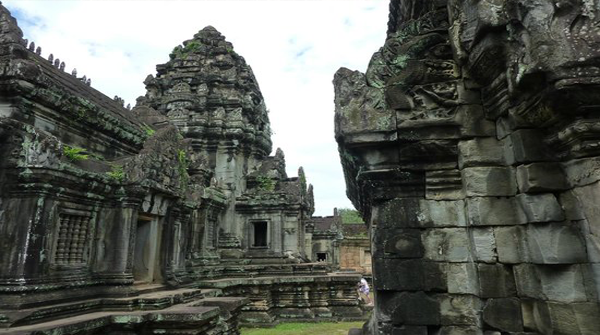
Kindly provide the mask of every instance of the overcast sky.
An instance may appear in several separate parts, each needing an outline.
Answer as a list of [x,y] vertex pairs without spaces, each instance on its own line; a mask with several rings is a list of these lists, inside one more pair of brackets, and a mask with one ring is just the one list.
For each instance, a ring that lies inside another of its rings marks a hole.
[[341,66],[364,72],[372,54],[384,44],[389,0],[306,0],[302,1],[280,0],[261,1],[255,0],[131,1],[6,0],[2,2],[17,20],[26,38],[42,47],[42,54],[45,58],[51,53],[65,62],[67,71],[77,68],[79,76],[85,75],[92,80],[92,86],[110,97],[117,95],[133,106],[137,97],[145,94],[143,81],[148,74],[156,75],[155,65],[167,62],[172,49],[207,25],[211,25],[221,32],[253,69],[270,112],[274,149],[281,146],[286,156],[288,176],[296,176],[298,167],[303,166],[309,183],[313,183],[315,189],[316,215],[331,215],[333,208],[353,207],[345,194],[345,184],[335,141],[333,121],[334,112],[332,76]]

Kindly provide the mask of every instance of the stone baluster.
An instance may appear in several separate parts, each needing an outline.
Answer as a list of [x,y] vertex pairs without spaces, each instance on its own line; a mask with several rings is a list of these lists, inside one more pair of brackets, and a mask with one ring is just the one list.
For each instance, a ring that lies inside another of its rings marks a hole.
[[58,242],[56,256],[56,263],[64,263],[65,260],[68,235],[68,228],[70,224],[70,216],[63,216],[60,221],[60,224],[58,236]]
[[63,71],[65,70],[65,66],[66,66],[64,62],[61,62],[59,66],[59,68],[62,72]]
[[52,53],[48,56],[48,61],[51,63],[53,63],[54,59],[54,57]]
[[89,222],[89,218],[85,217],[83,218],[82,219],[82,223],[80,227],[79,237],[78,242],[76,256],[77,254],[76,260],[79,264],[83,262],[83,253],[85,245],[86,237],[88,230]]
[[78,69],[74,68],[71,73],[72,76],[77,77],[77,70]]
[[35,49],[35,53],[38,55],[41,55],[41,51],[42,51],[40,46],[39,46]]
[[33,41],[29,44],[29,48],[28,49],[33,52],[35,49],[35,44]]
[[82,219],[81,217],[77,217],[74,221],[72,225],[72,228],[70,232],[70,240],[69,257],[68,259],[69,263],[75,263],[77,259],[77,252],[79,241],[79,236]]

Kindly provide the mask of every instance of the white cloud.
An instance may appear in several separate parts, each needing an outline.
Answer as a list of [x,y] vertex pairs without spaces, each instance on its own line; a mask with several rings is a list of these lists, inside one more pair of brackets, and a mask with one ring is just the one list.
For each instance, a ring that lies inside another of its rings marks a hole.
[[270,113],[274,147],[281,147],[286,155],[288,174],[295,175],[299,165],[304,167],[308,180],[315,188],[317,215],[331,215],[333,207],[352,207],[345,195],[345,185],[333,132],[333,75],[340,66],[365,71],[371,56],[384,42],[387,25],[388,0],[245,1],[93,1],[7,0],[3,3],[16,15],[22,18],[19,23],[26,37],[42,46],[44,57],[51,52],[67,64],[68,72],[75,66],[80,76],[85,74],[92,79],[92,86],[111,97],[117,94],[133,105],[136,97],[146,93],[142,82],[148,74],[155,74],[155,65],[167,62],[169,51],[207,25],[215,26],[234,46],[235,51],[244,57],[255,73]]

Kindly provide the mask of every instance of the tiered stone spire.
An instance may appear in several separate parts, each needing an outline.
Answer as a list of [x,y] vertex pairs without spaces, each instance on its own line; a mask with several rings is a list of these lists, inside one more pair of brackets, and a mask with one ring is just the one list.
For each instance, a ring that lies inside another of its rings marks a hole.
[[185,136],[205,140],[237,139],[240,143],[251,146],[261,156],[266,156],[271,150],[270,130],[267,112],[259,87],[252,71],[243,58],[233,51],[233,46],[214,28],[209,26],[196,33],[193,38],[174,48],[170,56],[171,60],[165,64],[157,66],[157,77],[149,76],[145,82],[147,90],[146,98],[149,105],[165,115],[178,126]]

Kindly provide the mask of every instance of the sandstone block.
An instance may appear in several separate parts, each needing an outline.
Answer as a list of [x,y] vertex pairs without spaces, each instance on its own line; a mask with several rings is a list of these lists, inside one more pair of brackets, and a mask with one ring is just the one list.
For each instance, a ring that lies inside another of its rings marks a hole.
[[568,185],[561,166],[557,163],[533,163],[526,165],[521,165],[517,167],[517,180],[519,191],[525,193],[536,193],[549,192],[568,189]]
[[598,206],[596,201],[590,201],[590,199],[600,199],[600,181],[589,185],[574,188],[573,192],[581,209],[581,216],[589,222],[588,228],[590,233],[595,236],[600,237],[600,206]]
[[506,154],[507,162],[509,165],[551,160],[552,155],[542,140],[544,135],[539,130],[531,129],[518,129],[511,133],[508,137],[503,140]]
[[527,225],[527,244],[531,262],[538,264],[569,264],[586,262],[587,258],[584,241],[579,231],[576,226],[567,223],[559,222],[545,224],[531,225]]
[[522,297],[526,297],[541,300],[549,300],[566,303],[583,302],[588,299],[586,291],[587,289],[585,282],[583,267],[579,264],[567,266],[521,264],[514,267],[518,293]]
[[396,304],[392,309],[391,320],[394,325],[441,325],[440,302],[436,297],[428,295],[422,292],[410,293],[412,292],[403,292],[399,294],[399,299],[395,300]]
[[460,170],[456,169],[445,170],[440,170],[426,171],[425,175],[426,189],[425,198],[429,200],[455,200],[464,199],[465,196],[461,178]]
[[538,274],[535,265],[529,264],[520,264],[513,267],[516,285],[519,297],[525,297],[534,299],[543,300],[544,298],[542,287],[541,279]]
[[537,272],[541,280],[541,287],[545,297],[550,300],[560,302],[570,303],[577,302],[584,302],[587,300],[586,291],[584,284],[584,276],[581,265],[562,266],[558,266],[539,265],[541,266],[536,266]]
[[477,270],[475,263],[452,263],[447,265],[447,285],[448,293],[466,294],[479,295],[479,282]]
[[387,291],[399,291],[403,290],[410,291],[416,291],[447,290],[447,281],[446,264],[421,260],[380,259],[373,259],[373,268],[376,274],[374,277],[374,283],[378,290]]
[[586,217],[582,207],[581,200],[585,200],[585,197],[580,200],[578,197],[582,195],[576,195],[576,193],[573,189],[565,192],[560,193],[559,197],[559,201],[561,206],[565,213],[566,220],[571,221],[583,220],[587,218]]
[[435,228],[426,230],[422,237],[425,248],[425,254],[424,258],[435,261],[460,262],[466,262],[472,259],[469,249],[469,236],[466,229],[460,228]]
[[551,323],[552,330],[557,334],[579,334],[583,335],[600,334],[600,311],[597,303],[562,303],[548,302],[547,305]]
[[494,232],[492,228],[471,228],[470,231],[472,243],[475,249],[475,260],[482,262],[496,262],[497,258],[496,249],[496,245],[495,241]]
[[438,201],[434,200],[427,200],[409,199],[405,198],[403,199],[396,199],[385,202],[375,207],[372,214],[374,224],[381,228],[411,228],[434,227],[465,227],[466,223],[465,204],[463,200]]
[[480,291],[480,296],[484,298],[491,298],[510,297],[516,294],[516,289],[514,276],[511,267],[503,264],[477,264],[478,275]]
[[373,258],[421,258],[424,252],[421,237],[421,231],[416,229],[386,229],[378,228],[373,231],[373,237],[374,243],[380,247],[376,248],[373,253]]
[[507,198],[487,197],[477,197],[467,199],[467,203],[469,224],[472,226],[489,226],[514,225],[519,222],[516,210],[517,208],[514,197]]
[[492,137],[483,137],[459,142],[458,147],[458,154],[459,152],[458,160],[459,168],[478,166],[488,166],[492,165],[495,166],[499,165],[500,166],[505,165],[503,146],[499,141]]
[[516,198],[519,208],[518,214],[520,223],[531,223],[540,222],[561,221],[565,219],[563,211],[555,196],[549,193],[537,194],[533,195],[529,194],[520,194],[516,196]]
[[420,204],[422,211],[417,218],[421,227],[466,227],[466,223],[465,204],[464,200],[445,201],[425,200],[421,200]]
[[477,104],[471,104],[467,105],[461,105],[456,112],[458,122],[461,126],[460,132],[462,136],[468,137],[473,136],[475,137],[480,136],[494,136],[495,132],[495,126],[494,122],[486,119],[481,105]]
[[524,262],[528,262],[529,258],[527,244],[525,239],[527,234],[526,229],[520,226],[514,226],[510,227],[494,227],[494,233],[497,250],[498,258],[501,263],[512,264]]
[[484,305],[482,314],[484,322],[490,326],[502,331],[515,332],[523,331],[523,328],[520,303],[519,299],[513,298],[498,298],[496,299],[489,299]]
[[469,197],[484,196],[512,196],[516,194],[517,189],[514,169],[509,167],[472,167],[470,168],[466,168],[461,171],[462,177],[465,184],[466,194]]
[[377,225],[380,228],[415,228],[420,226],[420,222],[417,213],[420,213],[420,204],[418,199],[394,199],[385,202],[373,207],[372,218],[373,224]]
[[480,313],[483,304],[478,297],[469,295],[455,295],[449,294],[440,296],[440,301],[441,323],[444,325],[454,325],[477,326],[481,325]]

